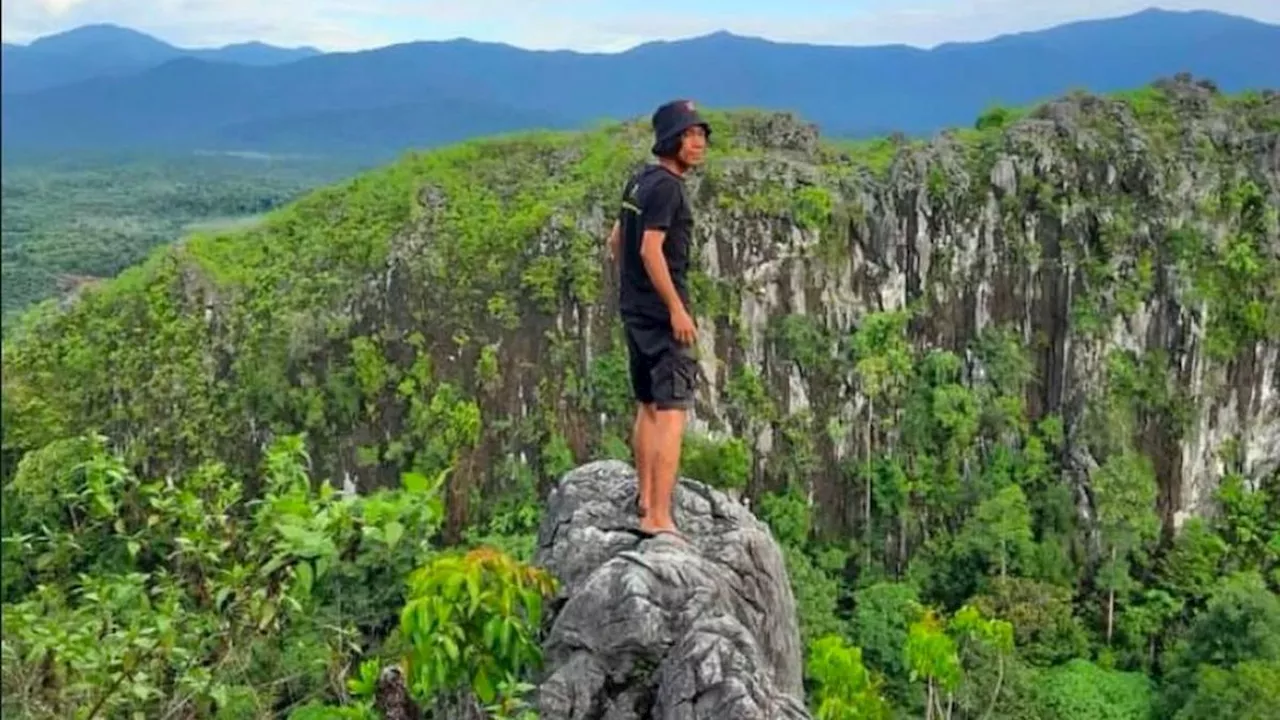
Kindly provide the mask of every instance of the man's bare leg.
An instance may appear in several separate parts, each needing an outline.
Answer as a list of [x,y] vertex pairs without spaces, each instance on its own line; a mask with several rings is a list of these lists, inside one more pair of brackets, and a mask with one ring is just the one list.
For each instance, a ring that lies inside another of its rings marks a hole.
[[633,455],[637,478],[637,506],[638,515],[643,518],[647,513],[652,501],[652,470],[653,440],[655,433],[655,410],[652,405],[642,403],[638,404],[633,429]]
[[650,476],[649,501],[646,514],[639,525],[645,532],[676,531],[671,508],[680,460],[681,448],[687,411],[680,409],[668,410],[655,410],[654,416],[649,467]]

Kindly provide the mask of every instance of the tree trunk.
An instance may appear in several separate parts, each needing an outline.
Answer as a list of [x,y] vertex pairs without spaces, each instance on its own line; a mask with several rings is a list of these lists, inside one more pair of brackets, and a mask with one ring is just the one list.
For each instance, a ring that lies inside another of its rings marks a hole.
[[[1114,582],[1113,586],[1109,588],[1108,597],[1107,622],[1106,629],[1106,641],[1109,646],[1112,640],[1114,621],[1115,595]],[[1114,567],[1116,559],[1116,550],[1113,546],[1111,553],[1112,566]]]
[[998,654],[998,673],[994,691],[989,705],[981,720],[988,720],[993,712],[998,700],[1002,685],[1004,670],[1004,658],[1003,654]]
[[896,567],[896,579],[901,579],[904,565],[907,563],[907,538],[908,526],[906,509],[905,508],[900,516],[899,549]]
[[865,528],[864,533],[865,557],[865,566],[869,568],[871,563],[871,546],[870,542],[872,525],[871,511],[872,489],[871,431],[874,417],[874,401],[868,397],[868,417],[867,424],[864,434],[864,447],[866,467],[866,483],[864,513]]

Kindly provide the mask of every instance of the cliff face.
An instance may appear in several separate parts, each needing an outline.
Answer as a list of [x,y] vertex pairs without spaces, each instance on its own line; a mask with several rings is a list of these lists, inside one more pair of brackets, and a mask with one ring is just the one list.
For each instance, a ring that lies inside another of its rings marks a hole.
[[[709,274],[730,285],[727,313],[740,334],[704,334],[704,367],[715,380],[699,418],[710,427],[733,426],[722,400],[735,367],[759,368],[787,414],[816,409],[819,422],[834,417],[853,424],[867,412],[867,393],[807,370],[769,339],[779,317],[810,316],[829,334],[850,333],[868,313],[912,307],[911,343],[966,353],[968,381],[984,374],[973,343],[993,328],[1012,332],[1033,362],[1025,397],[1030,417],[1060,414],[1066,430],[1065,467],[1079,481],[1129,439],[1156,464],[1162,512],[1172,524],[1206,510],[1219,477],[1231,468],[1257,479],[1280,468],[1280,377],[1277,373],[1280,283],[1276,221],[1280,174],[1279,100],[1274,94],[1260,104],[1255,125],[1219,105],[1208,88],[1184,83],[1124,102],[1077,96],[1049,104],[996,132],[961,133],[900,152],[882,178],[853,173],[824,157],[811,130],[777,118],[759,128],[770,157],[724,163],[696,181],[706,217],[704,262]],[[793,200],[786,212],[760,212],[751,201],[778,189]],[[1106,422],[1111,402],[1132,404],[1137,416],[1122,428]],[[856,432],[840,435],[828,450],[835,459],[858,453]],[[834,209],[830,217],[805,223],[805,198]],[[754,441],[767,452],[775,435],[765,427]]]
[[[886,141],[840,146],[820,142],[815,129],[786,114],[720,114],[710,164],[688,181],[696,199],[699,272],[694,282],[703,366],[710,381],[699,400],[694,427],[744,438],[751,460],[745,483],[752,493],[801,479],[827,528],[856,527],[868,514],[872,490],[851,490],[849,476],[867,461],[927,436],[941,448],[982,447],[1044,429],[1083,515],[1091,516],[1090,476],[1109,459],[1134,449],[1150,459],[1167,527],[1209,508],[1212,491],[1225,471],[1261,478],[1280,464],[1280,233],[1280,95],[1225,97],[1202,85],[1183,80],[1116,99],[1072,95],[1022,115],[993,110],[970,129],[922,143]],[[595,456],[623,457],[631,410],[604,242],[624,175],[645,158],[647,128],[627,124],[581,135],[520,136],[432,152],[315,193],[251,231],[187,240],[60,314],[39,315],[5,351],[5,459],[69,433],[97,429],[131,449],[139,464],[156,473],[214,458],[250,466],[271,434],[307,430],[320,468],[356,487],[389,482],[404,468],[453,464],[451,513],[460,527],[480,494],[519,486],[523,464],[551,477]],[[932,384],[937,428],[905,427],[907,372]],[[917,489],[969,471],[968,457],[958,450],[932,465],[915,458],[905,470]]]

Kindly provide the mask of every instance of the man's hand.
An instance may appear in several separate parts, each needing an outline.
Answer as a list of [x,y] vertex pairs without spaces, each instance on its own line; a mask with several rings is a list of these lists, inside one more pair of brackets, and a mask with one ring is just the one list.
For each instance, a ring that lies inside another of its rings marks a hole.
[[675,311],[671,313],[671,323],[673,334],[678,342],[684,345],[691,345],[695,342],[697,334],[697,329],[691,316],[683,307],[679,307]]

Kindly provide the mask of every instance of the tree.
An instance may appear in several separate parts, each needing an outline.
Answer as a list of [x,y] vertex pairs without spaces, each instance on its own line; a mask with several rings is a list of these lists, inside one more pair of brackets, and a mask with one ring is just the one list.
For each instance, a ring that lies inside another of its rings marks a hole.
[[926,609],[920,619],[910,626],[905,652],[912,679],[923,678],[926,684],[926,720],[936,718],[951,720],[955,706],[955,694],[964,679],[966,662],[974,662],[980,649],[990,650],[996,655],[997,675],[983,718],[988,718],[994,711],[1002,689],[1006,660],[1014,651],[1013,626],[1006,621],[986,618],[972,605],[964,605],[947,623],[934,609]]
[[943,621],[933,610],[928,610],[921,619],[911,624],[905,649],[911,680],[923,679],[926,684],[926,720],[932,720],[936,717],[949,718],[951,712],[943,710],[940,699],[943,694],[950,698],[959,684],[962,676],[955,641],[946,633]]
[[1018,485],[1008,485],[980,505],[968,525],[967,530],[969,544],[985,558],[994,559],[1002,579],[1007,577],[1010,560],[1030,557],[1034,549],[1030,512],[1023,490]]
[[[870,566],[871,550],[873,477],[872,466],[872,436],[877,424],[876,407],[880,402],[892,410],[893,426],[897,426],[897,414],[902,395],[909,385],[913,367],[911,350],[906,334],[906,327],[910,317],[907,311],[887,311],[867,314],[852,339],[854,369],[862,393],[867,399],[866,422],[863,433],[865,472],[864,515],[864,533],[865,563]],[[891,440],[888,453],[893,454],[893,444]]]
[[1197,616],[1173,655],[1163,698],[1165,717],[1207,718],[1206,711],[1214,705],[1213,697],[1237,696],[1230,704],[1239,704],[1239,698],[1256,691],[1255,700],[1276,691],[1275,683],[1257,682],[1254,675],[1280,664],[1280,597],[1270,590],[1257,572],[1244,572],[1222,579],[1215,587],[1204,612]]
[[814,720],[889,720],[892,710],[881,693],[882,679],[864,666],[861,649],[850,645],[840,636],[828,635],[817,640],[810,646],[807,671],[816,686],[814,694]]
[[1154,537],[1159,526],[1155,510],[1156,488],[1154,470],[1149,459],[1133,451],[1126,451],[1109,457],[1091,476],[1091,487],[1099,534],[1099,543],[1105,560],[1098,576],[1100,584],[1107,592],[1105,632],[1106,642],[1110,645],[1113,633],[1117,592],[1131,588],[1128,559],[1130,554],[1140,548],[1144,542]]

